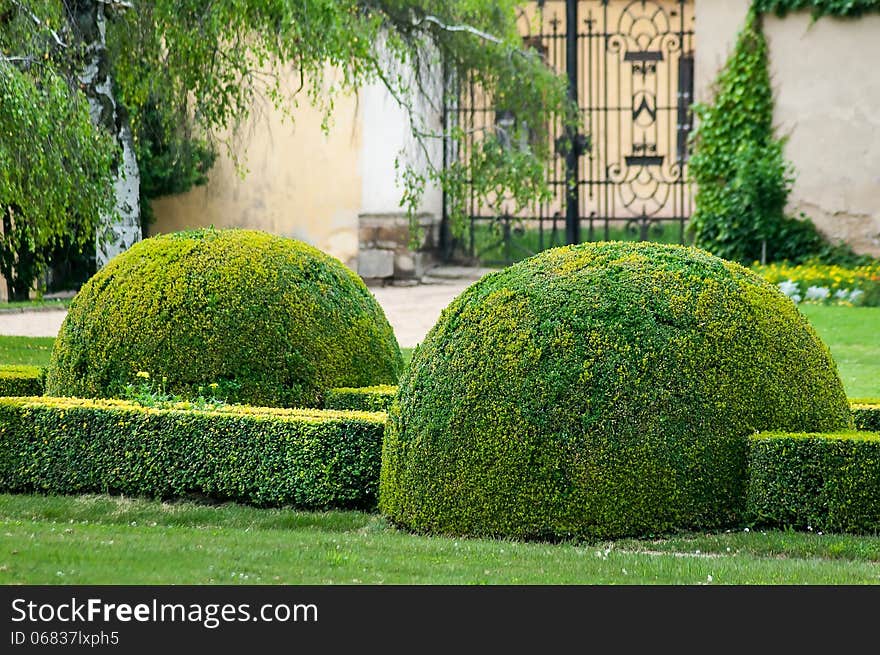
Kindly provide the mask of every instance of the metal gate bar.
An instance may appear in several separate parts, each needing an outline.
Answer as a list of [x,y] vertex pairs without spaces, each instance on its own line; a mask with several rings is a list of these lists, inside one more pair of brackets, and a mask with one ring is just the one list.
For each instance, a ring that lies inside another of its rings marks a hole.
[[[606,239],[659,240],[684,243],[692,204],[686,177],[688,136],[691,126],[694,57],[693,0],[548,0],[528,4],[522,21],[524,40],[542,54],[548,66],[568,76],[571,96],[580,104],[582,130],[563,133],[557,123],[550,125],[550,135],[554,142],[564,142],[563,155],[557,155],[547,168],[547,182],[555,198],[515,214],[502,197],[480,204],[471,189],[465,203],[470,225],[467,239],[458,245],[458,255],[487,264],[506,264],[548,247],[588,240]],[[486,94],[465,79],[459,103],[447,109],[447,116],[468,134],[454,156],[467,156],[482,131],[491,131],[504,119]],[[539,25],[537,35],[529,32],[532,23]]]

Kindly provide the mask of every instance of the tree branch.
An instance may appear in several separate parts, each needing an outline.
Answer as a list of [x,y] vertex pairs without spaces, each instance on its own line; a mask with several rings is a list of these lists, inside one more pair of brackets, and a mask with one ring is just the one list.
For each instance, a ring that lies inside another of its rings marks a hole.
[[498,44],[504,44],[503,40],[493,35],[468,25],[452,25],[445,23],[434,15],[427,15],[419,19],[413,21],[413,25],[417,27],[423,23],[430,23],[436,25],[442,30],[450,32],[465,32],[476,36],[482,39]]
[[133,9],[135,4],[126,0],[98,0],[96,1],[113,8],[118,8]]
[[27,7],[17,0],[10,0],[16,6],[32,20],[39,28],[47,30],[51,35],[53,39],[59,47],[66,48],[69,46],[59,37],[57,32],[45,26],[43,22]]
[[34,63],[37,59],[31,55],[27,55],[25,56],[0,56],[0,61],[11,63],[24,63],[29,65]]

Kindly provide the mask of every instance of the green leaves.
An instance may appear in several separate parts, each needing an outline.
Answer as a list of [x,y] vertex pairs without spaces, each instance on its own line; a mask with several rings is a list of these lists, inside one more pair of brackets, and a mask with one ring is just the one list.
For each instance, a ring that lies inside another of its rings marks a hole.
[[89,397],[121,396],[127,385],[141,383],[137,373],[149,374],[154,381],[163,380],[161,393],[191,398],[203,397],[212,383],[220,384],[217,397],[256,405],[315,406],[329,387],[395,383],[403,365],[398,345],[384,313],[361,279],[335,259],[299,241],[248,230],[212,230],[208,229],[147,238],[110,262],[84,285],[73,302],[57,339],[49,369],[47,390],[53,395]]
[[7,396],[42,396],[44,384],[44,369],[36,366],[17,365],[0,366],[0,397]]
[[747,513],[750,520],[759,525],[777,528],[790,528],[841,532],[878,533],[880,526],[880,432],[842,432],[822,434],[761,433],[751,438],[749,445],[749,481],[747,497]]
[[81,247],[92,238],[99,218],[113,210],[112,170],[117,152],[113,139],[91,123],[86,99],[79,91],[71,88],[65,79],[49,64],[38,66],[25,72],[0,61],[0,213],[4,226],[0,241],[0,270],[9,283],[15,297],[27,296],[27,291],[46,265],[49,251],[64,240],[76,247]]
[[368,411],[387,411],[397,394],[397,387],[390,385],[375,385],[377,386],[354,388],[341,388],[331,389],[325,394],[324,405],[325,409]]
[[370,509],[376,504],[384,414],[291,410],[273,410],[269,408],[227,408],[222,411],[141,408],[133,404],[69,399],[18,399],[0,398],[0,487],[4,491],[35,491],[55,493],[118,493],[159,498],[179,498],[196,492],[218,500],[232,500],[264,506],[293,506],[305,509],[353,508]]
[[819,18],[823,16],[856,17],[864,14],[880,12],[880,1],[876,0],[754,0],[753,6],[757,11],[766,12],[772,12],[782,17],[792,11],[809,10],[814,18]]
[[782,154],[782,142],[774,137],[772,125],[773,101],[768,69],[767,45],[761,30],[759,15],[751,11],[739,36],[734,51],[717,79],[714,104],[694,106],[699,122],[693,141],[693,154],[688,165],[691,180],[697,184],[696,209],[690,223],[696,245],[724,258],[745,263],[760,259],[765,244],[774,247],[777,225],[785,220],[784,211],[793,175]]
[[721,257],[746,264],[762,260],[767,262],[787,260],[798,262],[814,257],[830,262],[853,260],[854,254],[847,246],[829,244],[806,215],[796,218],[786,215],[785,209],[796,172],[784,156],[784,139],[776,138],[773,128],[773,94],[769,76],[767,45],[761,27],[761,11],[810,7],[840,16],[858,4],[880,10],[879,2],[818,2],[814,0],[759,0],[754,3],[731,56],[718,76],[713,104],[694,106],[699,122],[693,136],[693,154],[689,163],[689,177],[697,186],[695,198],[696,208],[689,225],[695,244]]
[[389,411],[380,482],[380,510],[394,521],[418,531],[519,538],[613,537],[689,528],[708,529],[740,521],[744,502],[747,436],[757,429],[844,429],[852,425],[845,394],[829,352],[791,301],[755,274],[696,249],[647,243],[608,242],[552,249],[481,279],[452,303],[414,354]]

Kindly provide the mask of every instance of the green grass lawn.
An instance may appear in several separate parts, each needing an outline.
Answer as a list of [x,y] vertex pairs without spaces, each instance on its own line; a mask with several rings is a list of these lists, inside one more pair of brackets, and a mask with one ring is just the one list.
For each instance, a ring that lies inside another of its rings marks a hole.
[[0,335],[0,364],[19,364],[39,366],[46,366],[49,362],[54,339],[50,337],[41,338]]
[[848,584],[880,582],[880,537],[803,534],[788,532],[734,532],[711,535],[685,535],[667,539],[568,544],[553,544],[415,536],[390,527],[377,515],[349,512],[308,513],[227,505],[213,506],[113,498],[103,496],[49,497],[0,495],[0,584],[209,584],[213,583],[276,584],[576,584]]
[[853,308],[804,304],[800,306],[801,310],[809,319],[831,351],[848,394],[850,398],[880,397],[880,307],[859,307]]
[[0,312],[20,311],[24,310],[43,309],[63,309],[68,308],[71,302],[71,298],[61,298],[59,299],[47,299],[19,301],[7,301],[0,303]]

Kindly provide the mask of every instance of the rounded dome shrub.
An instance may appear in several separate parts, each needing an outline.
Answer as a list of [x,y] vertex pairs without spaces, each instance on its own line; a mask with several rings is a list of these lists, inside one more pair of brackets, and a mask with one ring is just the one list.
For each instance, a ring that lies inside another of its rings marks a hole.
[[55,344],[47,374],[47,394],[59,396],[118,397],[127,385],[138,381],[137,372],[147,372],[155,383],[166,377],[166,392],[191,398],[214,385],[233,402],[277,406],[315,406],[325,389],[395,383],[403,366],[399,346],[382,310],[360,278],[334,258],[301,242],[256,231],[207,229],[170,234],[144,240],[111,261],[84,285],[72,302]]
[[774,287],[745,268],[689,247],[613,242],[552,249],[481,279],[451,303],[414,355],[390,411],[384,443],[380,485],[380,510],[396,523],[423,532],[523,538],[611,537],[649,534],[690,527],[712,528],[737,521],[743,512],[748,435],[757,430],[828,431],[851,425],[848,403],[829,351],[793,303]]

